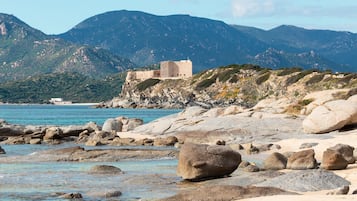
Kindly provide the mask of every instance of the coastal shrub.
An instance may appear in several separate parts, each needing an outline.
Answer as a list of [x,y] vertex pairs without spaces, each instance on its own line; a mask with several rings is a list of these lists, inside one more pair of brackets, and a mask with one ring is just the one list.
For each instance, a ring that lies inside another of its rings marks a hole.
[[307,86],[310,85],[317,83],[321,81],[322,81],[325,76],[324,72],[323,74],[319,74],[315,75],[312,77],[305,83]]
[[304,71],[303,71],[299,73],[288,78],[286,82],[287,85],[291,85],[297,82],[301,79],[305,77],[307,75],[312,73],[313,72],[315,71],[313,70],[306,70]]
[[232,64],[230,65],[224,66],[217,68],[220,69],[238,69],[238,70],[242,69],[247,70],[251,70],[260,71],[265,69],[267,68],[263,68],[257,65],[251,64],[244,64],[240,65],[236,64]]
[[302,68],[298,67],[294,67],[292,68],[285,68],[281,69],[281,71],[277,73],[277,76],[282,76],[289,75],[296,72],[301,72],[302,70]]
[[315,100],[313,99],[305,99],[298,101],[298,104],[302,106],[306,106]]
[[144,81],[139,83],[139,84],[136,85],[136,87],[139,91],[143,91],[146,90],[146,89],[151,87],[154,86],[160,82],[160,80],[158,79],[148,79]]
[[218,75],[218,78],[220,82],[225,82],[232,78],[235,75],[240,72],[240,69],[238,68],[231,68],[233,69],[226,70],[222,72],[221,71]]
[[339,79],[338,82],[339,83],[343,84],[347,84],[350,83],[351,80],[356,79],[357,79],[357,75],[356,73],[352,73],[352,74],[345,75],[344,77]]
[[231,79],[228,81],[231,83],[236,83],[240,80],[239,79],[237,75],[233,75]]
[[206,88],[210,86],[214,83],[216,82],[217,76],[217,75],[214,76],[208,79],[203,80],[197,84],[195,89],[199,91],[200,90],[206,89]]
[[285,112],[289,114],[298,115],[299,115],[301,110],[306,106],[315,100],[313,99],[303,99],[305,100],[301,100],[296,104],[290,105],[286,108]]
[[256,79],[256,84],[259,85],[263,83],[268,80],[271,74],[272,73],[268,72],[260,76]]
[[251,70],[260,71],[266,69],[264,68],[263,68],[257,65],[249,64],[244,64],[240,66],[242,67],[240,68],[247,70]]

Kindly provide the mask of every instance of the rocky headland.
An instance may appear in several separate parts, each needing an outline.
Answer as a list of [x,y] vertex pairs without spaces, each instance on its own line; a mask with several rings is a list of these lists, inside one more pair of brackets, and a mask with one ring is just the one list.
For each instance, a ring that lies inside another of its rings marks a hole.
[[[336,89],[351,89],[357,87],[357,77],[355,73],[333,73],[329,71],[308,70],[304,70],[297,68],[291,68],[275,70],[268,69],[253,65],[232,65],[204,71],[187,79],[148,79],[143,81],[139,80],[126,80],[118,97],[106,102],[100,103],[97,107],[132,108],[185,108],[191,106],[198,106],[206,108],[221,107],[226,107],[232,105],[239,105],[248,108],[252,107],[262,100],[267,99],[284,99],[284,102],[296,103],[309,93],[317,91]],[[334,94],[341,97],[345,94]],[[289,109],[296,109],[295,107]]]

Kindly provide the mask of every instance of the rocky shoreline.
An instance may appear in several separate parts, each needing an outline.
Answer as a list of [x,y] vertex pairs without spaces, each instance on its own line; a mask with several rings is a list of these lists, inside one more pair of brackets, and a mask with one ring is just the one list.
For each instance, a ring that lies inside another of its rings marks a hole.
[[[3,120],[0,125],[1,144],[17,144],[21,143],[34,144],[40,143],[55,144],[66,142],[78,143],[80,146],[46,151],[27,156],[18,156],[0,157],[0,163],[7,163],[15,160],[22,161],[65,161],[78,162],[93,161],[98,162],[140,159],[178,158],[177,173],[181,181],[165,185],[180,189],[177,194],[160,200],[199,200],[209,196],[209,200],[226,200],[253,199],[265,195],[268,201],[272,196],[278,200],[284,200],[291,198],[306,200],[335,200],[335,194],[349,200],[357,200],[352,194],[357,192],[357,178],[354,173],[356,166],[357,131],[355,126],[357,122],[357,94],[341,99],[334,95],[342,92],[337,90],[307,95],[305,100],[310,100],[297,112],[290,110],[297,104],[281,100],[264,100],[251,109],[236,106],[208,109],[200,107],[190,107],[177,114],[161,118],[144,125],[141,120],[122,117],[107,120],[101,127],[92,122],[84,126],[52,127],[41,127],[10,125]],[[99,146],[104,145],[101,149],[86,150],[83,146]],[[123,148],[105,148],[109,145]],[[263,196],[258,200],[266,200]]]

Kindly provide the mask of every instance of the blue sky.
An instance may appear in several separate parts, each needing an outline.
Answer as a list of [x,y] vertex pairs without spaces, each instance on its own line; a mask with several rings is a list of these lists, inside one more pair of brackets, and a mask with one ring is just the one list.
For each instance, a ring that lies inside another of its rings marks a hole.
[[31,26],[36,28],[48,34],[57,34],[65,32],[83,20],[97,14],[109,11],[124,9],[142,11],[158,15],[185,14],[219,20],[232,24],[252,26],[264,29],[270,29],[283,24],[293,25],[311,29],[325,29],[347,31],[357,33],[357,0],[249,0],[0,0],[0,12],[14,15],[24,21]]

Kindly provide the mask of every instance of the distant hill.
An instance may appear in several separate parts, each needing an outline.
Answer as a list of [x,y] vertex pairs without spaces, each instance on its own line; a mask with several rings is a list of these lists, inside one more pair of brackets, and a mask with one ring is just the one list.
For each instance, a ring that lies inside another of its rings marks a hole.
[[24,80],[7,82],[0,85],[0,102],[19,103],[48,103],[50,98],[59,97],[75,102],[99,102],[110,99],[116,96],[120,93],[122,84],[125,79],[125,73],[116,74],[100,79],[94,79],[79,73],[70,73],[54,73],[35,76]]
[[287,53],[298,54],[302,52],[313,52],[325,61],[315,62],[323,68],[330,67],[337,71],[357,71],[357,60],[355,59],[357,56],[357,34],[349,32],[322,30],[311,30],[289,25],[283,25],[267,31],[258,28],[233,25],[236,29],[249,35],[254,37],[267,44],[271,47],[278,50],[282,50]]
[[107,75],[124,71],[135,66],[132,62],[127,59],[117,56],[104,49],[94,48],[82,45],[74,44],[52,36],[49,36],[29,26],[12,15],[0,14],[0,82],[4,82],[8,80],[19,80],[33,76],[48,73],[78,72],[85,75],[95,78],[104,77]]
[[229,25],[219,21],[185,15],[157,16],[141,12],[121,10],[104,13],[88,18],[67,32],[58,36],[78,44],[85,44],[103,48],[116,54],[124,56],[141,65],[153,64],[163,60],[177,60],[189,58],[193,61],[195,72],[214,67],[235,63],[251,63],[273,68],[278,67],[288,67],[292,65],[299,65],[305,68],[331,69],[337,71],[356,71],[357,61],[353,59],[357,56],[357,34],[345,32],[318,30],[309,30],[292,26],[283,26],[267,31],[251,27]]
[[104,13],[90,18],[82,22],[69,31],[59,36],[64,39],[80,44],[86,44],[108,49],[114,53],[128,58],[134,62],[143,65],[155,63],[164,60],[177,60],[190,58],[194,63],[196,72],[209,68],[232,63],[244,63],[249,61],[247,55],[254,55],[268,48],[266,44],[250,36],[239,31],[231,26],[219,21],[185,15],[157,16],[141,12],[129,11],[124,10]]

